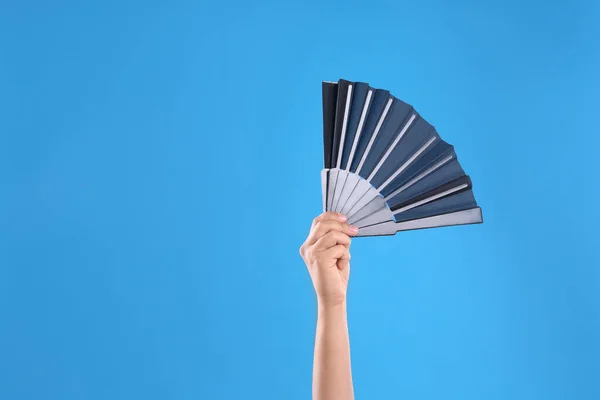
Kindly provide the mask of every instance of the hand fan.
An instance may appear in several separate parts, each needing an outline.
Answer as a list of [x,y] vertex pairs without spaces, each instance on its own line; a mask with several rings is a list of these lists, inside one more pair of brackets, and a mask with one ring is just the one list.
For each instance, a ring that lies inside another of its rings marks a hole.
[[371,236],[392,235],[400,231],[458,225],[483,223],[482,212],[475,199],[470,178],[463,170],[452,145],[442,140],[434,127],[430,124],[410,105],[394,97],[389,91],[372,88],[366,83],[341,80],[337,82],[322,82],[323,117],[324,167],[321,174],[323,210],[340,212],[348,216],[349,222],[359,228],[358,236]]

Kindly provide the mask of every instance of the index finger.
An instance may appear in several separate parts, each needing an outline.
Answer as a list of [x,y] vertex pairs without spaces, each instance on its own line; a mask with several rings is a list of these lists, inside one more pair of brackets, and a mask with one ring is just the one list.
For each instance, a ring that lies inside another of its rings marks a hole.
[[323,220],[318,222],[312,227],[306,242],[308,245],[312,245],[318,240],[329,232],[332,231],[338,231],[345,234],[349,236],[355,236],[358,232],[358,228],[352,226],[346,223],[332,219],[327,220]]
[[322,221],[331,220],[335,220],[341,222],[346,222],[348,218],[344,215],[340,213],[334,212],[325,212],[320,215],[313,220],[311,228],[315,226],[318,222]]

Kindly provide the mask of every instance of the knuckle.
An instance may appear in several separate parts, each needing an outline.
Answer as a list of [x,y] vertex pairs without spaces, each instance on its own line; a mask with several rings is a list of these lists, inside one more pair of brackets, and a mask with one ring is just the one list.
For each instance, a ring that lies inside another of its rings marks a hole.
[[328,231],[321,237],[325,238],[329,238],[327,239],[334,237],[335,235],[335,231]]
[[331,232],[331,223],[326,221],[320,221],[317,226],[315,230],[321,234],[325,234],[325,235]]

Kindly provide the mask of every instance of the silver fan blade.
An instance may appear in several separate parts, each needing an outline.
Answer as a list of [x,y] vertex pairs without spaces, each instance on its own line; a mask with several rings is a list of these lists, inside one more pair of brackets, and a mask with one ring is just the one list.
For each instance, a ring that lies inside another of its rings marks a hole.
[[353,190],[341,211],[342,214],[349,216],[349,212],[354,206],[372,187],[368,182],[363,179],[359,177],[359,181],[354,190]]
[[338,177],[332,195],[332,202],[331,211],[335,211],[338,212],[338,205],[341,194],[346,182],[348,175],[351,173],[345,170],[340,170],[338,173]]
[[329,174],[327,194],[327,204],[326,211],[332,211],[333,196],[335,189],[336,184],[337,182],[338,174],[340,170],[336,168],[333,168],[329,170]]
[[336,211],[341,212],[343,211],[346,204],[349,198],[357,186],[359,182],[362,178],[355,174],[350,173],[346,179],[346,181],[340,194],[338,202],[336,207]]
[[347,215],[349,219],[353,217],[353,216],[370,202],[377,197],[381,196],[378,190],[371,186],[367,192],[362,196],[350,210]]
[[[379,196],[372,200],[364,207],[356,213],[349,219],[348,223],[359,226],[356,224],[363,219],[376,212],[384,208],[388,208],[384,198]],[[362,225],[366,227],[366,224]]]
[[366,227],[387,222],[394,222],[394,216],[391,210],[386,206],[381,208],[358,221],[353,224],[359,228]]
[[481,209],[477,207],[471,209],[419,219],[397,223],[390,221],[361,228],[356,236],[377,236],[392,235],[400,231],[459,225],[483,223],[483,219]]

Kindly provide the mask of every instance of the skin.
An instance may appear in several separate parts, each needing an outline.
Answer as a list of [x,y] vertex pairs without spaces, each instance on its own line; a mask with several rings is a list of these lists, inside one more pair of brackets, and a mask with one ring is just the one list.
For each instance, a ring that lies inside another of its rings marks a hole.
[[318,301],[318,313],[315,342],[313,370],[313,400],[354,400],[351,366],[349,338],[347,319],[346,296],[350,271],[350,251],[351,237],[356,235],[358,229],[346,223],[347,218],[341,214],[329,212],[320,215],[314,220],[308,236],[300,249],[300,253],[305,262],[311,277]]

